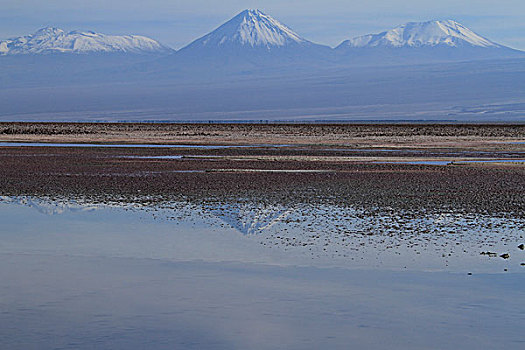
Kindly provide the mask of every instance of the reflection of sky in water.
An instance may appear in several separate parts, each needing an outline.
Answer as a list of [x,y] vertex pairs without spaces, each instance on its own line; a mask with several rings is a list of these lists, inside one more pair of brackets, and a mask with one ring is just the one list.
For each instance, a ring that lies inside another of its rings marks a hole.
[[431,160],[409,161],[387,161],[383,162],[379,161],[375,163],[386,164],[398,164],[421,165],[448,165],[453,164],[476,163],[524,163],[525,159],[476,159],[474,160]]
[[[205,203],[197,205],[185,203],[170,203],[159,209],[128,205],[122,206],[86,205],[72,201],[53,202],[25,197],[14,199],[3,197],[0,213],[4,228],[14,231],[27,232],[28,236],[3,234],[4,246],[68,252],[77,249],[83,254],[106,254],[110,256],[143,257],[174,260],[183,259],[202,259],[273,263],[278,262],[350,267],[363,266],[378,268],[404,269],[462,271],[466,269],[477,271],[501,271],[502,267],[520,271],[519,257],[513,254],[510,259],[488,259],[479,255],[481,251],[507,252],[515,249],[525,228],[525,221],[518,219],[473,215],[444,213],[415,215],[409,212],[371,213],[348,207],[310,205],[297,203],[291,206],[255,203],[250,201]],[[29,242],[18,239],[32,236]],[[218,244],[221,249],[213,249]]]
[[525,162],[525,159],[492,159],[490,160],[463,160],[456,162],[459,163],[521,163]]
[[[524,275],[521,271],[505,274],[465,273],[477,269],[502,272],[504,266],[514,266],[516,261],[465,256],[462,264],[446,267],[433,260],[434,247],[448,237],[433,242],[418,255],[405,247],[389,252],[378,244],[389,245],[387,238],[397,229],[408,243],[414,238],[408,232],[433,227],[444,232],[474,224],[472,232],[484,227],[475,217],[447,214],[430,216],[416,220],[394,215],[375,217],[368,222],[361,211],[332,207],[292,207],[230,203],[221,210],[218,204],[193,205],[174,203],[163,209],[127,207],[85,206],[76,202],[55,203],[27,198],[17,199],[3,198],[0,202],[0,348],[149,349],[187,348],[202,349],[348,348],[383,349],[386,343],[391,349],[424,348],[430,344],[437,348],[476,348],[480,343],[493,348],[512,348],[522,341]],[[342,249],[341,241],[344,237],[352,243],[347,248],[355,260],[337,259],[336,250]],[[504,220],[483,218],[495,231],[505,228]],[[431,267],[459,272],[423,272]],[[378,236],[363,235],[364,230],[378,231]],[[302,245],[287,246],[294,236]],[[309,248],[324,256],[312,259]],[[361,243],[373,245],[358,252]],[[472,243],[465,234],[466,242],[460,249]]]
[[375,163],[384,164],[399,164],[418,165],[448,165],[452,163],[451,161],[447,160],[443,161],[435,160],[427,160],[423,161],[385,161],[383,162],[379,161]]
[[68,147],[79,148],[83,147],[94,148],[186,148],[209,149],[239,148],[273,147],[286,147],[289,145],[275,145],[271,144],[251,145],[205,145],[177,144],[174,145],[170,144],[107,144],[85,143],[49,143],[27,142],[0,142],[0,147]]

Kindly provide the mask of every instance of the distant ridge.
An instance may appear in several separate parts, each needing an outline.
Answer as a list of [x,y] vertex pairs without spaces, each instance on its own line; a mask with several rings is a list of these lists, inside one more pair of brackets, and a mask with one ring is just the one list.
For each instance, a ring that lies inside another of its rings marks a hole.
[[504,46],[495,43],[473,32],[473,31],[459,23],[452,20],[446,20],[444,21],[410,22],[387,31],[377,34],[370,34],[362,36],[343,42],[339,47],[365,48],[380,47],[398,48],[405,47],[437,47],[437,46],[458,48],[467,46],[471,47],[490,48],[503,48]]
[[167,67],[177,67],[179,74],[197,74],[208,70],[215,74],[237,72],[249,73],[268,69],[294,71],[346,67],[350,65],[382,65],[411,64],[525,57],[524,52],[505,47],[477,34],[465,26],[452,20],[417,22],[411,22],[378,34],[369,34],[345,41],[334,49],[327,46],[316,44],[304,38],[282,23],[259,10],[245,10],[211,32],[194,41],[174,54],[172,59],[165,62]]
[[364,35],[345,41],[333,50],[339,55],[341,63],[351,65],[377,65],[381,66],[388,65],[419,64],[443,62],[471,61],[525,57],[525,52],[512,49],[494,42],[476,33],[462,24],[452,20],[445,20],[441,21],[413,22],[404,24],[390,30],[375,34]]
[[173,50],[150,38],[136,35],[109,35],[87,31],[67,31],[53,27],[42,28],[33,34],[0,41],[0,81],[6,86],[14,86],[77,83],[168,81],[191,81],[195,83],[226,80],[281,77],[298,75],[336,72],[340,70],[367,67],[419,65],[426,64],[524,58],[525,52],[509,48],[485,38],[457,22],[451,20],[420,22],[411,22],[378,34],[369,34],[345,41],[335,48],[315,43],[305,38],[278,20],[259,10],[244,10],[209,33],[197,39],[178,51]]
[[327,64],[352,63],[345,58],[340,60],[341,55],[359,58],[364,62],[373,63],[403,62],[403,56],[413,60],[429,61],[442,60],[464,60],[523,56],[525,52],[512,49],[494,42],[476,33],[462,24],[452,20],[436,20],[424,22],[410,22],[377,34],[368,34],[344,41],[334,49],[327,46],[314,43],[301,36],[290,28],[269,15],[257,9],[249,9],[241,12],[211,32],[197,39],[177,52],[148,37],[135,35],[109,35],[87,31],[73,31],[69,32],[53,27],[42,28],[33,34],[0,41],[0,56],[19,55],[35,55],[59,53],[79,54],[102,53],[147,54],[173,55],[168,61],[182,69],[200,66],[219,67],[229,70],[229,65],[243,69],[260,65],[268,65],[309,66],[313,63],[318,66],[326,66]]
[[53,27],[47,27],[39,30],[33,34],[16,38],[0,41],[0,55],[46,54],[61,53],[79,54],[100,53],[131,53],[135,54],[168,53],[172,50],[152,39],[144,36],[131,35],[119,36],[102,34],[89,31],[76,31],[66,32],[61,29]]

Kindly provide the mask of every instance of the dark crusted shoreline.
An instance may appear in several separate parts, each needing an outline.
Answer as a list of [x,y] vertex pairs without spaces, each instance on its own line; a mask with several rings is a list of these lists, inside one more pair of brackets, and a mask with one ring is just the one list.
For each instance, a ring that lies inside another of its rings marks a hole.
[[142,143],[243,144],[281,144],[330,145],[379,146],[442,147],[446,145],[459,148],[482,146],[495,149],[500,147],[487,142],[506,140],[525,140],[525,124],[379,124],[245,124],[219,124],[151,123],[50,123],[0,122],[0,140],[5,141],[74,142],[129,143]]
[[[373,163],[365,161],[347,161],[336,151],[332,154],[325,150],[320,153],[303,148],[299,150],[267,148],[206,150],[186,149],[149,149],[18,147],[0,148],[0,196],[19,196],[69,197],[101,202],[116,201],[142,201],[156,203],[181,200],[200,201],[224,201],[248,198],[258,201],[315,203],[329,203],[359,207],[368,210],[394,210],[434,212],[462,212],[521,217],[525,216],[525,168],[521,166],[466,166],[462,165],[442,166]],[[172,160],[129,157],[168,155],[186,155],[180,159]],[[370,152],[364,152],[367,158]]]

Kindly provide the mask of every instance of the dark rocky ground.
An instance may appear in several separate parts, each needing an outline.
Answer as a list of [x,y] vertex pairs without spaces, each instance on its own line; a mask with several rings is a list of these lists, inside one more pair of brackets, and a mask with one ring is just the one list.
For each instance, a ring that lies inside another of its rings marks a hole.
[[[458,165],[440,166],[372,163],[367,161],[345,161],[327,154],[326,150],[320,154],[303,149],[222,149],[218,150],[174,149],[149,149],[18,147],[0,148],[0,195],[23,195],[75,197],[98,201],[112,201],[116,200],[158,202],[188,199],[195,201],[232,199],[247,197],[262,201],[284,202],[289,201],[318,203],[325,202],[356,206],[372,210],[389,208],[411,210],[464,212],[519,216],[525,215],[525,168],[521,166],[494,165],[490,166],[470,166]],[[186,155],[187,158],[173,160],[157,159],[125,158],[131,156],[168,155]],[[270,160],[262,156],[297,155],[297,157]],[[192,157],[196,155],[213,157],[208,158]],[[281,172],[286,170],[294,170],[299,172]]]
[[359,136],[373,136],[410,137],[415,135],[436,136],[450,136],[454,137],[465,136],[498,137],[525,137],[525,124],[434,124],[430,123],[422,124],[322,124],[281,124],[277,123],[265,124],[232,124],[228,123],[220,124],[148,123],[26,123],[0,122],[0,133],[5,135],[16,134],[53,135],[100,134],[134,132],[143,133],[151,132],[160,133],[172,133],[176,135],[195,135],[199,136],[222,135],[232,132],[245,135],[256,135],[265,134],[272,135],[286,134],[302,136],[334,135]]
[[380,146],[438,147],[447,144],[457,148],[478,147],[480,143],[489,148],[502,148],[500,144],[488,144],[487,142],[502,140],[525,140],[525,124],[314,124],[213,124],[123,123],[0,123],[0,140],[7,141],[84,142],[175,143],[186,142],[198,144],[214,143],[219,144],[257,144],[268,143],[273,144],[286,143],[312,145],[329,145]]

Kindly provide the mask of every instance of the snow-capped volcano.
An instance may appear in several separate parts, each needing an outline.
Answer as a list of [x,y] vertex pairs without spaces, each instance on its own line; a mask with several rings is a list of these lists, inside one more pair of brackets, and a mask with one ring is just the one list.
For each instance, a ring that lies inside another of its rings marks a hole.
[[38,54],[61,53],[72,53],[76,54],[97,53],[133,53],[137,54],[146,53],[160,53],[172,51],[158,42],[148,37],[132,35],[120,36],[102,34],[89,31],[78,31],[66,32],[60,29],[52,27],[47,27],[39,30],[33,34],[16,38],[0,41],[0,55]]
[[332,52],[330,47],[313,43],[303,38],[288,27],[270,16],[258,10],[245,10],[210,33],[196,40],[177,52],[169,65],[181,67],[193,67],[196,72],[208,75],[216,75],[220,72],[228,74],[235,72],[250,72],[267,68],[276,69],[282,69],[286,67],[293,69],[301,69],[306,66],[322,65]]
[[259,10],[245,10],[212,32],[198,39],[182,50],[192,50],[202,48],[222,48],[226,49],[237,48],[245,48],[271,50],[273,49],[291,47],[308,47],[315,46],[324,47],[324,46],[315,44],[303,38],[285,25],[268,15]]
[[362,36],[343,42],[338,48],[350,47],[353,48],[377,48],[382,47],[391,48],[414,47],[468,47],[491,48],[502,48],[503,46],[497,44],[473,32],[473,31],[459,23],[452,20],[447,20],[443,21],[411,22],[378,34],[371,34]]

